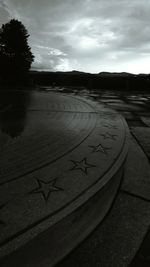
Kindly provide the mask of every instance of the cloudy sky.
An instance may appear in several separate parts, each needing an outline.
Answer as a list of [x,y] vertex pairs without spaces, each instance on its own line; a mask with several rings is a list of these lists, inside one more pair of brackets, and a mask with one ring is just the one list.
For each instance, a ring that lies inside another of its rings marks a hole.
[[150,0],[0,0],[0,25],[7,22],[13,17],[23,22],[30,34],[29,43],[35,56],[35,60],[32,66],[33,69],[40,70],[64,71],[75,70],[96,73],[103,71],[112,71],[121,72],[123,71],[135,73],[150,73]]

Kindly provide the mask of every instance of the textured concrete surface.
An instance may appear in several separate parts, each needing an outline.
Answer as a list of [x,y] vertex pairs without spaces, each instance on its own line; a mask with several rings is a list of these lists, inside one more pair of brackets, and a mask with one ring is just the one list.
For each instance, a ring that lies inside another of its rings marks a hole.
[[120,189],[120,192],[114,203],[111,211],[103,221],[102,225],[99,225],[95,231],[75,250],[63,261],[57,267],[78,266],[85,266],[89,267],[94,266],[111,267],[122,267],[126,266],[137,267],[149,267],[150,259],[149,255],[150,247],[150,235],[148,229],[149,229],[150,215],[150,167],[147,158],[141,148],[133,137],[131,137],[129,152],[126,162],[123,182]]
[[[109,266],[116,267],[125,267],[129,266],[134,267],[150,267],[150,261],[149,255],[150,247],[150,241],[149,226],[150,216],[149,185],[149,148],[148,150],[150,134],[149,131],[150,109],[150,94],[142,92],[125,92],[96,90],[90,91],[86,89],[80,91],[76,88],[63,88],[61,87],[53,88],[48,87],[40,89],[45,91],[66,92],[72,96],[77,95],[89,100],[93,100],[96,103],[106,104],[108,108],[112,106],[121,114],[123,115],[130,128],[132,136],[130,151],[127,160],[123,183],[120,189],[119,195],[116,199],[110,212],[104,220],[90,236],[63,261],[59,263],[59,267],[74,266],[82,266],[91,267],[100,266],[105,267]],[[0,207],[2,212],[4,207],[3,202]],[[2,216],[1,218],[1,224],[5,224]],[[6,142],[6,138],[4,138],[2,144]],[[1,111],[4,111],[3,107],[1,107]],[[8,127],[3,128],[8,131]]]
[[[134,92],[108,91],[106,92],[101,90],[98,92],[96,91],[90,92],[87,89],[85,97],[94,99],[96,101],[102,101],[109,107],[111,102],[115,104],[113,107],[121,114],[123,115],[127,122],[133,136],[131,143],[130,150],[126,165],[124,181],[120,194],[124,194],[124,201],[128,203],[126,209],[124,209],[124,214],[127,215],[120,227],[119,226],[122,219],[122,209],[118,208],[118,214],[115,214],[114,209],[118,207],[120,201],[118,196],[111,212],[103,222],[103,225],[98,228],[97,232],[93,233],[88,239],[63,262],[59,266],[76,266],[113,266],[124,267],[128,266],[135,267],[150,267],[150,261],[149,253],[150,249],[150,233],[148,229],[149,223],[149,183],[150,179],[149,172],[149,145],[150,135],[149,131],[150,111],[150,94],[145,92]],[[128,215],[132,206],[132,201],[138,204],[139,210],[134,207],[131,213],[131,219]],[[77,94],[82,95],[82,92],[73,92],[72,90],[71,94]],[[112,232],[112,221],[114,221],[114,229]],[[123,233],[118,236],[117,229]],[[105,233],[103,230],[104,225],[107,225]],[[103,238],[98,244],[97,240]],[[143,213],[144,209],[146,212],[145,216]],[[141,207],[139,203],[142,203],[143,208]],[[135,230],[134,238],[132,235]],[[104,239],[108,240],[105,244]],[[117,106],[117,101],[113,100],[119,100]],[[121,106],[122,100],[124,104]],[[102,256],[104,253],[105,257]]]
[[144,123],[149,127],[150,127],[150,118],[148,117],[146,117],[142,116],[141,118]]
[[126,191],[131,193],[142,198],[150,201],[150,167],[149,162],[145,154],[134,138],[132,137],[130,141],[129,151],[128,154],[125,166],[124,175],[124,180],[121,188]]
[[80,244],[95,228],[99,223],[109,209],[120,184],[120,180],[122,176],[123,169],[121,168],[117,174],[100,190],[91,198],[83,205],[77,209],[54,226],[49,228],[40,234],[28,243],[21,247],[16,251],[15,251],[1,261],[0,262],[0,267],[21,267],[30,267],[35,266],[37,267],[52,266],[60,260],[65,255],[78,244]]
[[141,146],[145,152],[149,159],[150,159],[150,127],[133,127],[131,130],[133,134],[137,140],[138,142]]
[[[1,205],[0,214],[1,221],[0,244],[0,255],[4,256],[23,245],[42,232],[58,223],[82,205],[95,194],[103,188],[122,166],[127,153],[128,137],[128,130],[124,118],[114,111],[106,107],[91,100],[86,100],[80,97],[53,93],[39,92],[25,93],[13,92],[11,97],[7,100],[8,95],[1,94],[0,135],[1,144],[0,177],[0,201]],[[116,185],[116,190],[111,192],[107,197],[112,201],[117,189]],[[105,213],[104,207],[108,206],[106,210],[107,211],[111,203],[107,206],[104,202],[101,207],[103,217]],[[56,235],[52,243],[56,247],[55,240],[60,238]],[[87,229],[91,226],[87,224]]]
[[128,266],[138,249],[148,228],[150,219],[150,203],[134,197],[127,195],[123,193],[120,193],[117,198],[114,204],[112,209],[101,225],[75,250],[63,261],[56,267],[79,267],[83,266],[90,267],[94,266],[99,267],[99,266],[106,267],[123,267]]

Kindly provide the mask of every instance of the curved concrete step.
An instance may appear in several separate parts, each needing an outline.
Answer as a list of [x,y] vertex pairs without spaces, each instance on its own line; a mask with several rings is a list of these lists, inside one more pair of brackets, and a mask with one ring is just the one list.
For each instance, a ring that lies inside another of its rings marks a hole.
[[[2,261],[3,266],[9,266],[10,261],[15,266],[52,266],[56,263],[88,235],[104,217],[110,207],[115,196],[120,183],[123,170],[123,166],[128,147],[128,131],[127,126],[123,118],[115,112],[107,108],[103,105],[99,105],[94,102],[80,98],[60,94],[48,93],[32,93],[29,95],[22,112],[21,100],[25,97],[17,92],[17,97],[19,94],[19,101],[14,105],[9,118],[9,113],[3,113],[3,117],[1,121],[1,131],[0,135],[1,145],[0,182],[0,202],[1,206],[0,213],[1,224],[0,245],[0,253],[1,257],[7,256]],[[13,139],[10,125],[13,123],[17,126],[21,124],[21,131]],[[18,118],[14,109],[22,115]]]

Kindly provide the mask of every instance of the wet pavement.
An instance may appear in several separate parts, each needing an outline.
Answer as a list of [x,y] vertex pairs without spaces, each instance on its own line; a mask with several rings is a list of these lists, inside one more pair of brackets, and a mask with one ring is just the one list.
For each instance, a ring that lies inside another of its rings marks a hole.
[[[69,88],[57,88],[57,91],[66,92],[70,94],[83,96],[105,104],[110,107],[118,111],[125,118],[131,133],[134,146],[133,145],[129,156],[127,160],[128,162],[128,167],[126,170],[126,176],[118,197],[111,212],[114,219],[116,215],[115,223],[117,223],[117,217],[114,210],[115,210],[119,202],[120,195],[124,193],[125,200],[127,200],[127,196],[131,198],[127,205],[129,205],[124,211],[128,214],[130,205],[132,207],[132,201],[138,200],[146,206],[148,205],[147,210],[149,210],[147,215],[142,213],[142,208],[137,211],[141,215],[137,220],[135,206],[132,211],[135,221],[135,229],[140,220],[142,222],[136,234],[139,235],[142,230],[142,226],[147,220],[147,230],[141,237],[140,245],[136,246],[136,240],[132,235],[134,231],[132,227],[132,220],[130,217],[124,221],[126,228],[122,225],[122,232],[118,226],[120,233],[119,241],[114,244],[112,240],[117,236],[111,232],[112,226],[108,224],[112,220],[111,215],[108,215],[102,226],[98,228],[94,233],[59,265],[59,267],[74,266],[100,266],[104,267],[108,266],[117,267],[115,266],[122,267],[128,266],[135,267],[150,267],[150,230],[149,232],[150,218],[149,216],[150,212],[149,208],[150,202],[150,169],[149,165],[150,159],[150,93],[146,92],[124,92],[112,90],[112,91],[96,90],[90,91],[85,89],[79,92],[76,90],[69,90]],[[129,256],[126,246],[135,248],[134,258],[132,254],[129,263],[127,259]],[[109,238],[104,239],[103,226],[107,225],[106,235],[107,237],[107,229],[109,233]],[[126,240],[125,236],[129,234],[127,229],[131,227],[128,239]],[[120,247],[124,243],[123,249],[120,254]],[[101,250],[105,257],[100,257]],[[101,241],[98,241],[98,234],[101,239]],[[94,246],[94,250],[90,251],[92,246]],[[121,233],[126,230],[126,234]],[[131,220],[131,226],[128,225]],[[109,253],[105,252],[109,249]],[[108,247],[108,241],[110,244]]]
[[[129,127],[131,135],[131,140],[130,149],[126,164],[124,175],[124,179],[117,197],[109,214],[91,235],[67,257],[57,266],[64,267],[70,266],[77,267],[83,266],[90,267],[100,266],[105,267],[126,267],[130,265],[132,267],[150,267],[150,261],[149,254],[150,248],[150,236],[149,232],[150,212],[150,170],[149,166],[150,156],[150,93],[136,92],[131,93],[118,91],[106,91],[102,90],[98,92],[97,90],[90,91],[86,89],[82,90],[59,87],[55,88],[45,87],[41,87],[38,91],[51,91],[67,94],[71,96],[83,97],[88,100],[91,100],[101,105],[104,104],[109,108],[113,109],[120,113],[125,119]],[[40,107],[36,104],[31,108],[30,103],[31,99],[30,94],[26,94],[22,93],[17,99],[12,93],[10,104],[7,98],[7,95],[3,95],[0,101],[0,128],[4,135],[1,139],[1,147],[6,144],[15,143],[18,137],[28,134],[28,128],[25,123],[29,121],[28,112],[33,113],[31,122],[29,126],[32,130],[34,135],[34,130],[37,125],[36,117],[34,114],[39,109],[43,108],[42,103]],[[43,127],[43,117],[41,116],[39,129]],[[34,163],[40,165],[41,161],[37,163],[38,157]],[[4,220],[0,220],[1,225],[5,224]],[[14,97],[13,110],[12,107],[12,97]],[[36,145],[33,140],[33,148],[36,149]],[[0,210],[3,210],[4,205],[0,205]],[[48,140],[49,129],[47,133],[46,140]],[[47,113],[48,106],[46,106],[45,113]],[[42,100],[45,104],[46,99]],[[20,170],[18,166],[18,175]],[[54,104],[53,109],[56,109]],[[44,158],[44,161],[48,159]]]
[[[118,190],[122,177],[124,162],[128,151],[129,133],[127,125],[123,117],[102,103],[101,104],[86,98],[51,92],[39,92],[35,91],[29,92],[10,91],[6,93],[1,92],[0,132],[0,227],[0,266],[40,266],[52,266],[78,244],[101,222],[108,211]],[[43,254],[37,257],[37,249]],[[47,250],[51,246],[51,253]]]

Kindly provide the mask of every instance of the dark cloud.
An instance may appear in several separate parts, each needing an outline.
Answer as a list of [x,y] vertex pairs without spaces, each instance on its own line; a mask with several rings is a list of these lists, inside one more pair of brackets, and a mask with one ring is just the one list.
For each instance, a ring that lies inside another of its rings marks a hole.
[[144,0],[84,0],[33,0],[0,0],[0,22],[5,23],[11,18],[15,17],[23,22],[31,35],[29,41],[35,56],[35,61],[32,68],[51,70],[69,70],[76,69],[91,72],[99,72],[104,70],[113,71],[128,71],[137,73],[140,72],[149,72],[150,50],[150,1]]

